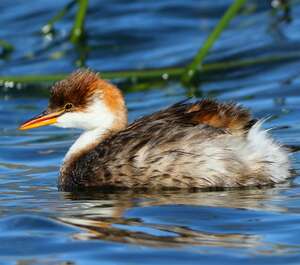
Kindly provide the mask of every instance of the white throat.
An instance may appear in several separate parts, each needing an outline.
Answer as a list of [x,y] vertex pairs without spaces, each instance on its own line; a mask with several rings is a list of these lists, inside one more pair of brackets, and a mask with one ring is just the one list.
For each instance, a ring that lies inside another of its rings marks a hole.
[[64,163],[68,160],[74,155],[78,154],[85,150],[93,147],[97,145],[101,140],[106,131],[102,128],[96,128],[96,129],[83,132],[70,148],[64,158]]
[[88,149],[95,147],[105,136],[113,127],[116,121],[116,117],[107,107],[102,100],[96,98],[90,106],[86,110],[78,112],[70,112],[65,114],[58,118],[56,125],[60,127],[69,128],[79,128],[84,130],[84,131],[71,147],[64,158],[64,163],[74,155],[79,154]]

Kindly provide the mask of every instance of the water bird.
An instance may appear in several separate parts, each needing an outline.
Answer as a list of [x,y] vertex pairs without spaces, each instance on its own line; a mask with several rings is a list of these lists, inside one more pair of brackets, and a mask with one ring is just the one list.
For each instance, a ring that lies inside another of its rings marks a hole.
[[53,125],[65,128],[78,128],[84,131],[70,148],[63,161],[58,180],[58,186],[60,190],[69,191],[91,189],[107,189],[111,188],[130,189],[186,189],[240,187],[269,185],[283,182],[290,177],[290,171],[289,152],[272,138],[266,130],[262,129],[262,121],[253,119],[249,111],[242,106],[232,103],[221,103],[211,99],[204,99],[194,102],[186,101],[177,103],[162,110],[141,118],[128,125],[127,120],[127,110],[122,92],[114,85],[103,79],[95,72],[81,69],[76,71],[63,80],[53,85],[48,107],[44,112],[22,124],[18,129],[25,130],[47,125]]

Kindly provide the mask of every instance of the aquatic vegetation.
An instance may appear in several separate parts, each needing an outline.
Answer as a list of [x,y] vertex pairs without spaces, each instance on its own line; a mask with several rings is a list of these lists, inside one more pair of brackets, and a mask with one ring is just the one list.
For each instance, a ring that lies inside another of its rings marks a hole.
[[[172,80],[181,81],[183,85],[190,89],[191,94],[193,94],[193,88],[206,78],[205,74],[217,73],[221,71],[228,71],[238,68],[244,68],[259,65],[270,64],[290,60],[295,60],[300,58],[300,53],[294,52],[295,53],[273,56],[263,56],[251,59],[240,59],[227,61],[205,62],[205,59],[209,53],[212,47],[229,24],[231,20],[237,16],[245,4],[247,0],[235,0],[229,7],[211,32],[207,37],[206,40],[195,55],[191,62],[179,67],[165,67],[153,69],[130,70],[109,72],[96,69],[95,70],[99,71],[104,78],[113,79],[122,79],[125,83],[130,84],[130,87],[135,86],[137,91],[139,86],[146,90],[148,86],[141,86],[137,84],[148,82],[164,82]],[[73,25],[69,35],[70,42],[73,43],[78,54],[78,59],[74,62],[77,67],[87,66],[85,62],[88,55],[88,48],[86,44],[87,40],[84,26],[89,2],[88,0],[71,0],[54,16],[42,27],[42,33],[46,35],[55,34],[55,24],[60,20],[77,4],[77,10],[75,16]],[[29,83],[40,83],[57,81],[65,77],[69,73],[60,73],[56,74],[44,74],[36,75],[0,76],[0,82]],[[277,1],[272,1],[273,10],[278,11],[284,10],[282,18],[290,22],[290,5],[288,1]],[[4,47],[4,51],[6,55],[10,54],[13,50],[12,46],[4,41],[0,41],[0,46]]]

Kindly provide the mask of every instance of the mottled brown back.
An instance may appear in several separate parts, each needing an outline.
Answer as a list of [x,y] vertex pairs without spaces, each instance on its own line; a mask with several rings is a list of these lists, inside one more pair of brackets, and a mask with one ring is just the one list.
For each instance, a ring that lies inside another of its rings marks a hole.
[[232,133],[244,133],[245,130],[249,129],[253,124],[251,116],[248,110],[244,108],[233,103],[226,104],[217,102],[209,99],[205,99],[199,102],[198,102],[187,108],[186,112],[193,114],[192,120],[199,123],[209,125],[216,128],[220,128],[228,130]]
[[228,132],[233,133],[241,134],[249,130],[256,120],[253,120],[248,110],[234,103],[220,103],[211,99],[205,99],[192,103],[180,102],[164,110],[155,113],[149,116],[143,118],[133,123],[129,128],[133,128],[140,126],[146,122],[151,122],[163,120],[169,124],[178,123],[178,122],[183,126],[188,124],[190,125],[205,124],[215,128],[227,130]]

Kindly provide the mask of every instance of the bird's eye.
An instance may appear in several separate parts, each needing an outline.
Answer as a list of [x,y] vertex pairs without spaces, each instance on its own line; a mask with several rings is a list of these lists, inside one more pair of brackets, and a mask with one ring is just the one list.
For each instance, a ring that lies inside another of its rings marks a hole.
[[69,111],[73,108],[73,104],[71,103],[67,103],[65,106],[65,110],[68,111]]

